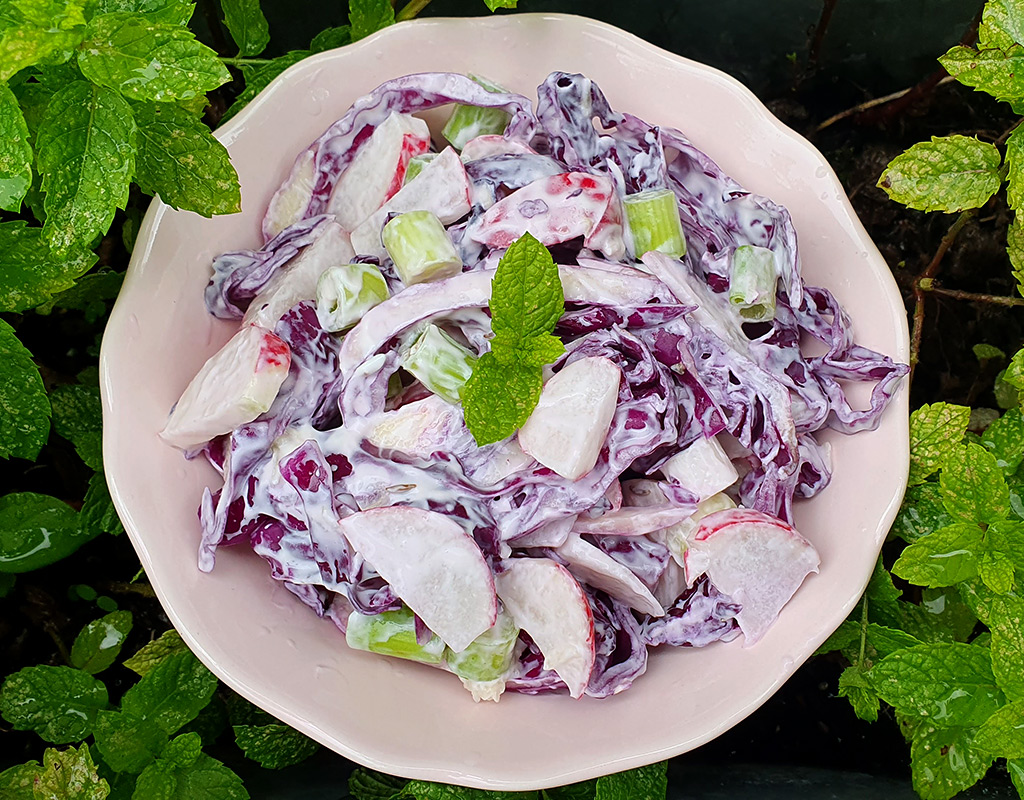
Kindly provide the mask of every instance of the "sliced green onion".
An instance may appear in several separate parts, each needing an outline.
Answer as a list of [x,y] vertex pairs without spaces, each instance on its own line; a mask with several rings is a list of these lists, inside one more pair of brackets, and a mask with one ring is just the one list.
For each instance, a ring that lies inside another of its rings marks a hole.
[[[482,135],[502,134],[509,123],[510,117],[508,113],[498,108],[489,108],[460,104],[455,107],[451,116],[442,130],[442,135],[457,150],[461,150],[472,139]],[[477,76],[470,75],[469,77],[489,92],[502,93],[508,91],[500,86]]]
[[512,662],[519,630],[510,616],[503,612],[498,615],[494,626],[479,636],[461,653],[456,653],[449,649],[445,650],[445,660],[452,671],[465,681],[482,682],[497,680],[506,674]]
[[420,174],[425,166],[437,157],[438,153],[425,153],[412,157],[408,163],[403,183],[407,184]]
[[674,258],[681,258],[686,252],[686,244],[674,193],[667,189],[651,189],[624,197],[624,205],[628,224],[633,240],[634,252],[637,258],[650,251],[657,251]]
[[402,357],[401,366],[417,378],[433,393],[452,404],[458,404],[462,388],[471,375],[476,359],[471,352],[434,324],[429,324]]
[[353,610],[348,619],[346,629],[346,641],[350,648],[436,665],[442,662],[445,649],[443,641],[433,633],[427,644],[419,644],[416,637],[414,613],[409,609],[403,608],[374,615],[365,615]]
[[755,322],[766,322],[774,319],[776,308],[776,292],[778,276],[773,252],[766,248],[748,245],[737,247],[733,255],[730,269],[728,298],[731,306],[735,308],[744,321]]
[[388,298],[389,292],[385,279],[377,268],[371,264],[353,263],[329,267],[319,277],[316,290],[317,310],[318,319],[325,330],[332,332],[344,330],[359,321],[366,312]]
[[400,278],[407,286],[452,276],[462,270],[462,262],[443,225],[435,215],[428,211],[420,210],[398,215],[385,224],[382,234],[382,240]]

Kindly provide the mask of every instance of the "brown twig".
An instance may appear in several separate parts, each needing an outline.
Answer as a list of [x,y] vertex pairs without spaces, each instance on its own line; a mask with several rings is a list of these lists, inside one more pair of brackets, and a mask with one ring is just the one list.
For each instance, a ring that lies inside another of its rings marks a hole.
[[912,321],[910,356],[910,380],[912,381],[914,370],[919,360],[925,313],[925,297],[928,291],[934,291],[933,280],[946,254],[963,228],[978,213],[976,208],[961,213],[943,237],[932,259],[914,283],[913,292],[915,303]]
[[98,585],[103,592],[113,594],[135,594],[152,599],[156,599],[157,595],[151,586],[147,584],[133,584],[121,582],[109,582]]
[[814,67],[818,62],[828,27],[838,2],[838,0],[824,0],[821,14],[818,22],[809,48],[808,59],[808,66]]
[[[815,132],[819,132],[842,120],[856,115],[875,107],[891,102],[900,98],[912,91],[913,87],[909,87],[885,96],[869,100],[840,112],[827,119],[815,128]],[[949,75],[939,81],[938,85],[946,84],[955,80]]]
[[933,285],[921,287],[922,291],[928,292],[961,300],[986,303],[1008,307],[1017,307],[1024,306],[1024,298],[1018,297],[983,294],[943,288]]

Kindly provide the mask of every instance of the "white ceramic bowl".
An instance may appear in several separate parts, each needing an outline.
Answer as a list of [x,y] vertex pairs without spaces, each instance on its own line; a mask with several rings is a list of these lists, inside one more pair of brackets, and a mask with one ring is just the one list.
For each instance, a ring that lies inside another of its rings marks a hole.
[[106,472],[114,502],[150,580],[172,622],[202,661],[233,689],[328,747],[362,764],[400,776],[519,791],[553,786],[650,763],[697,748],[762,705],[846,616],[865,587],[886,533],[902,498],[908,466],[908,401],[902,388],[876,431],[851,437],[825,433],[834,448],[835,476],[827,490],[795,511],[798,527],[821,552],[821,572],[809,578],[762,641],[745,649],[741,640],[700,649],[653,650],[647,673],[626,693],[604,700],[508,694],[497,704],[475,704],[451,674],[350,650],[331,622],[318,619],[270,577],[266,563],[244,549],[221,549],[211,575],[197,571],[199,532],[196,511],[203,487],[217,485],[215,472],[199,460],[189,462],[156,437],[171,406],[202,363],[236,328],[205,313],[202,296],[213,257],[226,250],[260,245],[259,224],[268,200],[300,152],[360,96],[388,78],[420,71],[479,72],[528,97],[551,70],[579,71],[598,81],[613,108],[680,129],[742,184],[788,207],[797,227],[806,280],[830,288],[850,312],[859,342],[906,362],[909,348],[904,308],[890,272],[861,226],[832,170],[813,146],[777,121],[747,89],[721,72],[672,55],[608,25],[572,16],[525,14],[473,19],[422,20],[398,25],[341,50],[320,54],[292,67],[219,132],[241,177],[243,213],[209,220],[153,202],[140,232],[126,280],[107,329],[101,358]]

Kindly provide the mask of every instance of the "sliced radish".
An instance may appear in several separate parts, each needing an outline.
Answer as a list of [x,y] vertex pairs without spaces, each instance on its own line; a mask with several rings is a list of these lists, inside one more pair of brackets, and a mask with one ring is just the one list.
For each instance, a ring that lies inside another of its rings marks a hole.
[[576,480],[594,468],[608,432],[617,402],[621,371],[611,360],[601,357],[588,357],[567,364],[544,385],[538,404],[518,434],[518,441],[524,452],[568,480]]
[[502,134],[484,134],[476,137],[467,142],[461,151],[461,158],[463,162],[467,162],[491,156],[510,154],[537,154],[534,150],[527,145],[517,141],[506,139]]
[[668,561],[665,569],[654,588],[653,593],[656,599],[666,608],[671,607],[679,597],[688,587],[684,568],[673,558]]
[[410,403],[396,410],[382,413],[373,418],[372,427],[367,434],[367,440],[382,451],[398,451],[409,455],[426,458],[444,448],[445,443],[449,441],[454,430],[462,428],[463,422],[457,408],[436,395],[431,395],[423,399]]
[[475,541],[461,526],[445,515],[412,507],[393,506],[358,512],[339,521],[339,529],[366,561],[376,569],[408,607],[455,652],[460,652],[495,623],[497,607],[492,574]]
[[347,231],[353,230],[402,188],[409,160],[413,157],[427,152],[430,145],[430,133],[425,122],[411,115],[392,112],[374,131],[370,138],[358,151],[353,159],[341,174],[328,201],[327,212],[335,215],[339,224]]
[[[611,180],[608,176],[576,172],[570,172],[539,179],[514,192],[490,207],[470,229],[470,238],[491,248],[505,248],[528,231],[544,244],[550,246],[582,236],[587,247],[593,246],[591,238],[601,233],[601,223],[605,222],[606,228],[614,224],[615,211],[609,213],[609,205],[618,203]],[[608,244],[606,229],[604,237],[598,236],[602,244]],[[621,233],[621,210],[617,214]]]
[[381,232],[389,214],[423,210],[429,211],[438,217],[444,225],[449,225],[467,214],[470,209],[470,187],[469,180],[458,154],[451,148],[447,148],[425,166],[419,174],[354,229],[351,236],[352,246],[359,255],[370,255],[382,259],[388,255],[382,243]]
[[770,515],[747,509],[728,509],[711,514],[702,520],[690,548],[685,555],[687,578],[691,581],[704,572],[719,591],[731,597],[742,606],[737,621],[748,646],[759,640],[808,575],[817,571],[820,560],[815,548],[792,527]]
[[647,534],[667,528],[688,519],[693,514],[693,509],[664,503],[647,507],[624,508],[617,511],[612,511],[594,518],[580,517],[573,528],[574,532],[582,534],[611,534],[623,536],[637,536]]
[[160,436],[169,443],[182,449],[196,446],[253,420],[270,408],[289,370],[291,355],[288,345],[270,331],[253,325],[242,328],[216,353],[207,361],[185,389]]
[[576,521],[576,514],[548,522],[531,531],[513,538],[508,542],[513,546],[519,548],[546,547],[557,547],[564,543],[569,536]]
[[689,490],[703,500],[733,485],[739,477],[737,471],[716,437],[701,437],[667,461],[661,467],[662,474],[669,480]]
[[355,255],[346,232],[336,222],[328,221],[323,225],[323,231],[318,238],[278,271],[251,303],[243,318],[243,324],[256,324],[272,330],[282,316],[296,304],[302,301],[316,299],[317,280],[328,267],[349,263]]
[[315,164],[317,152],[316,147],[311,147],[298,156],[289,175],[270,201],[262,225],[262,229],[265,241],[269,241],[286,228],[303,218],[311,200],[315,181]]
[[555,549],[556,553],[568,562],[570,571],[578,578],[593,587],[604,591],[642,613],[657,617],[665,615],[664,609],[646,586],[627,568],[598,548],[592,545],[575,533],[570,535],[563,544]]
[[502,602],[518,626],[530,635],[544,656],[544,668],[553,670],[567,686],[572,697],[579,698],[587,686],[595,661],[593,616],[584,592],[568,570],[551,560],[523,558],[504,562],[505,570],[495,576],[495,586]]

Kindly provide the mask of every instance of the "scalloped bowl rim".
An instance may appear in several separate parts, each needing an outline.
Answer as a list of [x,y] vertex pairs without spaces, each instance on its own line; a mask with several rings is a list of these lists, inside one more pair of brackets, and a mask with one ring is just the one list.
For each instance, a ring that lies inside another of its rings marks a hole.
[[[197,313],[212,254],[231,247],[256,246],[261,210],[300,150],[347,108],[347,104],[384,79],[405,73],[386,66],[412,61],[426,71],[444,67],[470,72],[491,48],[515,46],[516,57],[486,61],[487,74],[526,95],[550,70],[530,66],[552,60],[544,46],[559,44],[558,68],[588,73],[606,91],[613,108],[679,128],[745,186],[788,206],[793,213],[805,262],[852,310],[856,336],[905,363],[909,349],[905,309],[890,272],[864,230],[831,167],[811,144],[777,120],[748,89],[727,74],[660,49],[606,23],[563,14],[520,14],[478,18],[414,20],[391,27],[352,45],[310,57],[289,68],[216,134],[232,152],[242,180],[243,214],[206,220],[153,201],[141,228],[124,285],[108,324],[100,358],[106,474],[113,501],[167,616],[199,658],[227,685],[297,729],[356,762],[392,774],[490,789],[524,790],[555,786],[646,764],[691,750],[725,731],[763,704],[845,618],[860,597],[905,490],[909,458],[907,386],[901,385],[878,430],[847,439],[826,434],[837,456],[836,478],[820,497],[799,508],[797,519],[824,555],[821,574],[810,577],[763,640],[749,649],[736,642],[695,651],[653,652],[649,669],[629,692],[606,700],[517,695],[476,707],[453,676],[345,649],[343,637],[270,580],[264,564],[251,554],[222,549],[212,575],[199,574],[196,564],[198,490],[213,482],[213,470],[198,462],[186,462],[155,438],[165,414],[195,370],[231,334],[230,326]],[[715,100],[723,121],[683,120],[682,101],[667,113],[643,79],[671,89],[683,100]],[[269,150],[253,144],[267,129],[276,134]],[[293,125],[282,125],[278,115],[284,109]],[[850,544],[838,532],[860,537]]]

